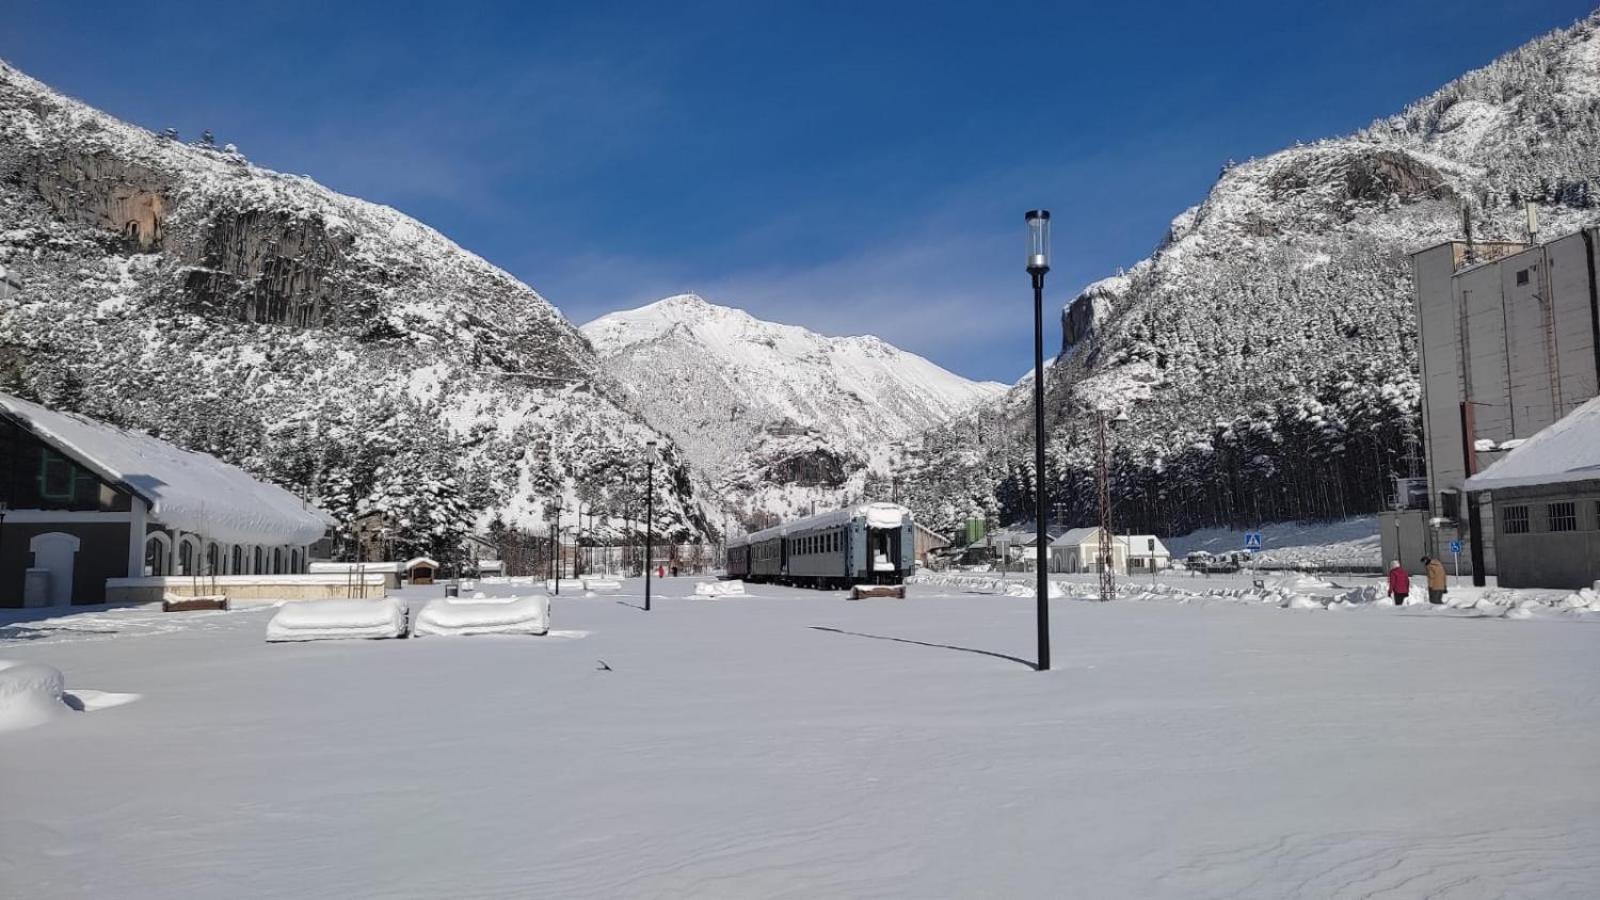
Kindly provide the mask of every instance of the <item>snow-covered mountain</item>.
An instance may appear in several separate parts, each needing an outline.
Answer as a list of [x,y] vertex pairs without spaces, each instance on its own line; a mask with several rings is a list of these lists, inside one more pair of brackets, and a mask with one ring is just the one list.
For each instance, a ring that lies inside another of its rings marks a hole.
[[[1467,218],[1477,239],[1523,239],[1523,203],[1538,203],[1546,236],[1600,220],[1600,15],[1540,39],[1353,136],[1298,146],[1242,164],[1227,163],[1206,200],[1180,215],[1151,257],[1082,291],[1062,313],[1063,351],[1048,374],[1052,428],[1049,481],[1067,520],[1086,521],[1093,513],[1093,412],[1100,408],[1129,414],[1113,435],[1119,515],[1132,526],[1165,534],[1197,526],[1370,512],[1382,506],[1390,475],[1416,472],[1419,393],[1408,253],[1464,234]],[[987,511],[1018,518],[1033,490],[1032,456],[1017,445],[1031,438],[1027,381],[1007,396],[1005,417],[964,419],[929,437],[927,454],[907,475],[925,519],[946,522]]]
[[[546,501],[562,496],[618,507],[637,506],[635,473],[651,429],[613,402],[616,391],[578,331],[535,291],[424,225],[392,209],[335,193],[309,179],[256,168],[234,149],[152,133],[98,112],[0,63],[0,268],[0,373],[10,391],[156,433],[185,447],[211,452],[300,492],[343,519],[360,510],[388,510],[401,531],[401,546],[424,548],[462,529],[500,524],[539,529]],[[660,525],[682,537],[703,532],[705,523],[678,450],[668,441]]]
[[1005,392],[1003,384],[973,382],[873,337],[827,337],[801,327],[762,321],[740,310],[712,304],[695,295],[683,295],[596,319],[582,328],[609,372],[623,383],[650,424],[673,437],[696,467],[704,470],[723,495],[750,518],[764,512],[781,516],[872,491],[892,490],[892,485],[866,484],[889,465],[899,443]]

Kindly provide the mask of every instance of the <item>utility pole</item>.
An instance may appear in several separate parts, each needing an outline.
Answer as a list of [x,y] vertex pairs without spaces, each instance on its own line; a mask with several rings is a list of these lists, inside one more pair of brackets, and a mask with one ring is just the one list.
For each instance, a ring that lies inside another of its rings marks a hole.
[[657,444],[656,440],[648,440],[647,445],[647,465],[645,535],[645,581],[644,610],[651,611],[651,592],[653,547],[652,542],[653,504],[653,463]]
[[1100,558],[1100,593],[1102,602],[1114,600],[1116,589],[1114,563],[1113,525],[1109,486],[1109,468],[1105,416],[1103,411],[1097,411],[1097,471],[1099,514],[1098,554]]

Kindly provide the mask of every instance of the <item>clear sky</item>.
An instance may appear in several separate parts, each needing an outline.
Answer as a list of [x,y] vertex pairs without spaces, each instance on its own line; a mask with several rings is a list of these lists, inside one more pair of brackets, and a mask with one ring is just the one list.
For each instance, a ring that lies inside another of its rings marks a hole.
[[1023,268],[1022,211],[1042,205],[1055,211],[1055,268],[1049,279],[1047,348],[1060,342],[1056,315],[1077,289],[1149,254],[1174,216],[1203,197],[1224,162],[1356,129],[1535,36],[1583,17],[1597,0],[1253,0],[990,3],[803,0],[609,3],[202,2],[126,3],[0,0],[0,55],[33,76],[111,113],[153,129],[174,126],[189,140],[206,127],[259,163],[406,211],[531,284],[577,322],[683,291],[831,334],[873,333],[971,377],[1013,381],[1031,365],[1031,291]]

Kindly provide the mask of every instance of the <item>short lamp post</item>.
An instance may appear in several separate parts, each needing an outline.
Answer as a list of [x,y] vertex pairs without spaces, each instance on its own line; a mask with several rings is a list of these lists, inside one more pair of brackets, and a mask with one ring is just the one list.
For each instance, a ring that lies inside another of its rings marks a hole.
[[1048,550],[1045,445],[1043,334],[1043,293],[1046,274],[1049,270],[1050,214],[1047,210],[1030,210],[1024,215],[1027,226],[1027,270],[1031,277],[1034,294],[1034,355],[1035,495],[1036,542],[1035,551],[1036,586],[1037,670],[1044,671],[1051,668],[1048,596],[1048,568],[1044,561]]
[[653,466],[657,445],[656,440],[649,440],[646,444],[647,480],[645,526],[645,548],[644,557],[645,579],[644,610],[651,611],[651,597],[653,558],[653,538],[652,534],[653,516]]

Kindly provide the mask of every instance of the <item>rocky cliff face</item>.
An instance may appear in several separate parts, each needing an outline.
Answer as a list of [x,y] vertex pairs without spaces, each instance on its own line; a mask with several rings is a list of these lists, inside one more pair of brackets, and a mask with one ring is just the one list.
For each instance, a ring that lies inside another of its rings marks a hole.
[[[636,501],[632,484],[650,429],[612,401],[616,391],[581,334],[536,292],[425,226],[391,209],[336,194],[310,180],[257,168],[232,149],[192,146],[126,124],[64,97],[0,62],[0,260],[10,285],[0,305],[0,353],[9,390],[153,432],[183,445],[215,453],[292,488],[341,516],[376,508],[391,512],[413,547],[425,548],[445,535],[498,523],[539,529],[546,501],[561,496],[619,508]],[[661,528],[687,540],[707,528],[679,452],[667,441]]]

